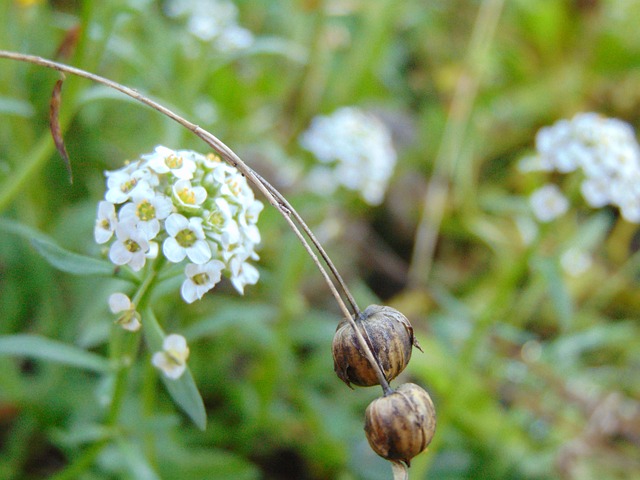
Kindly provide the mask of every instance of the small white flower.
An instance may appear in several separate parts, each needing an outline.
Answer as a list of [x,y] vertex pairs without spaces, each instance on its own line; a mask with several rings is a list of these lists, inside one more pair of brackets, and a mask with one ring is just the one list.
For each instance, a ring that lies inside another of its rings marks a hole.
[[138,229],[142,231],[148,240],[155,238],[160,229],[160,224],[159,220],[166,218],[172,211],[173,206],[171,201],[165,196],[161,194],[153,194],[150,196],[139,196],[122,206],[119,212],[119,217],[121,222],[130,223],[134,223]]
[[108,242],[114,234],[117,223],[117,219],[114,206],[112,203],[105,201],[100,201],[98,205],[98,210],[96,223],[94,229],[94,237],[96,242],[100,244]]
[[193,174],[196,169],[196,165],[193,160],[182,155],[180,153],[160,145],[155,148],[154,153],[147,155],[143,155],[142,158],[148,161],[149,168],[159,174],[165,174],[171,172],[177,178],[187,180],[193,179]]
[[232,258],[229,265],[231,272],[231,282],[234,287],[240,294],[244,294],[244,287],[247,285],[252,285],[256,284],[259,278],[259,272],[254,266],[246,262],[242,257],[237,256]]
[[560,261],[561,265],[565,272],[574,277],[576,277],[587,271],[592,266],[592,258],[588,253],[583,250],[576,248],[570,248],[562,254]]
[[165,229],[170,236],[163,242],[163,252],[167,259],[174,263],[180,262],[187,256],[194,263],[199,264],[203,264],[210,260],[212,254],[211,249],[205,239],[205,235],[202,226],[202,218],[198,217],[193,217],[189,219],[180,214],[172,213],[165,221]]
[[117,265],[123,265],[128,264],[134,271],[138,271],[144,266],[146,258],[145,255],[149,249],[149,244],[144,234],[136,228],[134,223],[120,223],[116,228],[116,235],[117,239],[110,248],[109,257],[112,262]]
[[205,188],[201,186],[193,187],[189,180],[179,180],[173,185],[172,189],[173,197],[179,206],[187,209],[191,209],[200,207],[207,197],[207,192]]
[[203,225],[207,228],[208,237],[217,241],[221,246],[225,248],[240,241],[241,235],[239,227],[233,215],[229,203],[223,198],[218,198],[214,201],[213,209],[204,212],[204,221]]
[[166,377],[170,379],[177,379],[183,374],[186,369],[186,363],[189,356],[189,349],[186,340],[183,336],[176,334],[170,334],[163,340],[163,350],[155,353],[152,357],[152,364],[163,372]]
[[115,204],[120,204],[125,202],[130,199],[132,195],[136,194],[143,195],[151,195],[151,187],[147,179],[147,174],[144,170],[138,169],[131,171],[126,167],[123,169],[104,173],[107,175],[107,185],[108,189],[105,195],[105,199],[109,202]]
[[116,321],[124,329],[130,331],[138,331],[141,326],[141,315],[136,311],[135,306],[131,301],[128,296],[123,293],[117,292],[112,294],[111,294],[108,300],[109,307],[112,313],[117,314],[122,313]]
[[522,158],[518,161],[517,167],[520,172],[525,173],[533,172],[542,171],[548,172],[553,171],[554,167],[549,157],[541,155],[529,155]]
[[193,303],[196,299],[201,299],[204,294],[215,286],[221,280],[221,273],[225,266],[224,263],[218,260],[212,260],[203,265],[191,264],[186,264],[185,271],[186,279],[183,283],[181,289],[181,294],[184,300],[188,303]]
[[547,184],[533,192],[530,197],[530,205],[535,216],[542,222],[549,222],[562,215],[568,210],[569,202],[556,185],[551,184]]
[[583,181],[581,185],[581,191],[584,198],[591,207],[600,208],[606,205],[611,201],[609,181],[607,177],[595,177],[591,178],[588,178]]

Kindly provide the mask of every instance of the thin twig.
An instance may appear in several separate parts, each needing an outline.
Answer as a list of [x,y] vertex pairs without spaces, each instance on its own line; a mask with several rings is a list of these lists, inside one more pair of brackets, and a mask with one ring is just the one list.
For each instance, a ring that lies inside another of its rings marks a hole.
[[351,294],[346,284],[339,273],[337,269],[324,249],[313,233],[296,210],[280,192],[262,177],[254,171],[254,174],[290,212],[296,221],[302,228],[318,251],[339,284],[347,298],[352,308],[354,315],[358,316],[360,311],[358,306]]
[[[84,70],[36,56],[23,54],[16,52],[0,50],[0,58],[5,58],[30,63],[88,79],[118,91],[150,107],[175,121],[195,134],[212,148],[228,163],[238,169],[264,196],[272,206],[278,210],[292,229],[320,271],[344,316],[353,328],[361,348],[374,369],[385,395],[391,390],[381,367],[376,357],[354,321],[354,315],[351,314],[331,279],[306,239],[291,217],[292,213],[297,220],[302,221],[300,217],[279,192],[272,186],[265,182],[226,145],[214,135],[182,117],[160,104],[141,94],[137,90],[130,88],[108,79]],[[323,256],[329,258],[306,225],[303,227]],[[360,312],[345,286],[341,284],[355,311]],[[332,272],[338,273],[333,264],[329,262]]]

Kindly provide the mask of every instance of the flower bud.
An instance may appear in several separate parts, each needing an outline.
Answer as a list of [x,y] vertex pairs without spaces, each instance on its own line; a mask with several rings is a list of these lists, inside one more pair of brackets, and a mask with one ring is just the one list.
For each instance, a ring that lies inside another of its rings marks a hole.
[[[387,306],[371,305],[362,312],[361,318],[356,318],[355,322],[383,370],[388,381],[398,376],[407,365],[411,357],[413,346],[420,347],[413,334],[413,329],[407,318],[397,310]],[[357,339],[356,334],[348,321],[344,319],[338,326],[334,337],[332,346],[335,372],[349,387],[351,383],[360,386],[371,386],[379,384],[375,369],[369,362]]]
[[393,393],[377,399],[370,403],[365,412],[365,432],[371,448],[380,456],[389,460],[404,461],[409,467],[411,459],[426,449],[434,436],[436,425],[436,417],[434,405],[428,393],[416,384],[406,383],[397,388]]

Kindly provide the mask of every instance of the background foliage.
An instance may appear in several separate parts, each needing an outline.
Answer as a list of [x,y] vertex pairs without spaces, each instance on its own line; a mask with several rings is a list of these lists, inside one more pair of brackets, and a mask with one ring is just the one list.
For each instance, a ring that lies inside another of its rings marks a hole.
[[[620,219],[617,210],[588,210],[567,183],[573,209],[559,221],[537,226],[526,196],[547,179],[541,174],[522,174],[515,165],[532,150],[536,129],[581,111],[596,111],[640,125],[640,54],[636,0],[380,1],[238,0],[240,24],[255,34],[254,45],[240,52],[219,52],[191,37],[183,22],[165,15],[162,2],[139,0],[100,2],[0,0],[0,48],[62,60],[143,91],[217,135],[283,191],[317,233],[363,307],[371,303],[391,304],[409,316],[426,353],[416,352],[403,378],[429,389],[438,409],[438,430],[431,448],[412,462],[411,478],[571,479],[630,478],[639,471],[640,413],[637,227]],[[309,258],[273,208],[262,212],[261,281],[240,297],[224,282],[201,301],[187,307],[172,284],[152,299],[161,328],[187,336],[191,350],[190,367],[207,409],[207,430],[201,431],[170,401],[142,343],[126,384],[121,411],[116,419],[105,418],[114,395],[115,368],[123,338],[106,306],[109,294],[128,285],[92,264],[95,274],[79,277],[51,266],[56,246],[97,259],[104,258],[92,235],[96,205],[104,193],[104,172],[161,144],[204,151],[202,142],[160,115],[85,80],[69,77],[64,85],[61,121],[75,174],[71,186],[48,131],[48,102],[57,74],[32,65],[0,60],[0,458],[0,479],[105,478],[369,479],[390,478],[390,468],[370,451],[362,431],[364,407],[381,392],[376,389],[348,390],[334,374],[329,344],[341,315]],[[313,117],[352,104],[378,113],[392,130],[400,159],[384,203],[373,209],[345,190],[323,198],[301,189],[294,172],[313,160],[296,141]],[[562,269],[560,257],[571,246],[588,250],[593,262],[589,269],[575,276]],[[414,239],[435,225],[438,240],[434,251]],[[76,43],[63,38],[80,25]]]

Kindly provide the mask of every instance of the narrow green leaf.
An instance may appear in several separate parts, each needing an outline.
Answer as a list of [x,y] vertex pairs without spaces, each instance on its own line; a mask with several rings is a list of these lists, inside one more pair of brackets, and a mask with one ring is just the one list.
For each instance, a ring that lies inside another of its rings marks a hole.
[[558,317],[561,328],[566,331],[570,326],[572,320],[574,309],[573,301],[562,277],[562,271],[557,259],[544,258],[536,261],[535,266],[542,276],[546,284],[552,305]]
[[72,252],[64,249],[51,241],[43,241],[42,239],[34,238],[30,241],[38,253],[51,265],[58,270],[75,275],[90,275],[113,276],[114,272],[114,265],[109,262],[96,259]]
[[105,372],[109,370],[109,363],[107,359],[94,353],[86,351],[78,347],[37,335],[23,334],[10,335],[0,336],[0,356],[22,356],[44,360],[76,367],[97,372]]
[[29,241],[40,255],[52,266],[61,271],[75,275],[95,275],[113,277],[115,270],[114,265],[109,262],[90,257],[69,251],[61,247],[52,239],[43,233],[14,221],[6,219],[0,219],[0,229],[17,235]]
[[[180,378],[173,380],[161,375],[164,384],[169,394],[177,405],[185,412],[200,429],[205,430],[207,419],[203,401],[197,387],[189,368],[188,367]],[[159,324],[151,309],[147,309],[143,319],[145,340],[151,352],[161,351],[164,339],[166,335]]]

